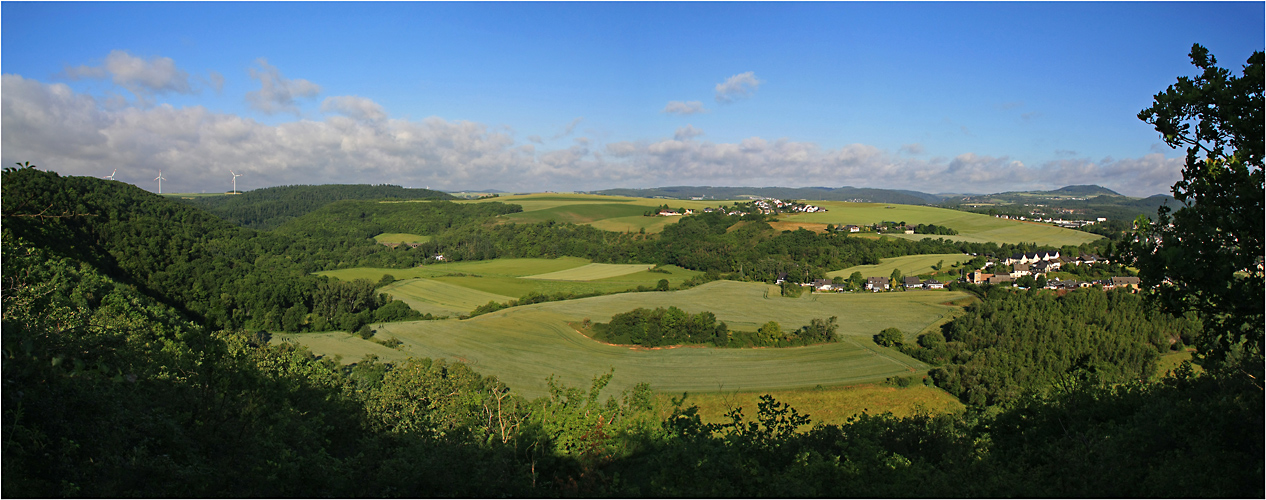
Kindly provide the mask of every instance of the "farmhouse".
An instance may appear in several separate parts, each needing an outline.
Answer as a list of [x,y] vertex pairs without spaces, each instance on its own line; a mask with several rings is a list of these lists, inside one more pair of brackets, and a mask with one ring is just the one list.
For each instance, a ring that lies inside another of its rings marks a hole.
[[874,291],[889,290],[889,278],[883,277],[869,277],[867,280],[866,289]]
[[844,227],[848,232],[853,233],[858,232],[860,231],[860,227],[856,225],[848,225]]
[[903,285],[906,289],[915,288],[922,288],[923,284],[920,279],[916,276],[907,276],[903,278]]
[[1142,281],[1137,277],[1112,277],[1110,280],[1110,287],[1112,288],[1123,287],[1130,288],[1134,290],[1138,290]]
[[944,289],[944,283],[943,283],[933,278],[928,280],[923,284],[924,288],[929,289]]

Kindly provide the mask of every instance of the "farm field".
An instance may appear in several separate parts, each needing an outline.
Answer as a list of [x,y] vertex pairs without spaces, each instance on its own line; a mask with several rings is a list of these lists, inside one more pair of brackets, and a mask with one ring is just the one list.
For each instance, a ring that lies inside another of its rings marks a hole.
[[[771,391],[689,393],[682,406],[697,406],[702,420],[706,423],[725,423],[730,421],[726,416],[732,407],[742,408],[745,418],[752,419],[757,415],[757,404],[761,395],[769,394],[779,402],[789,404],[802,414],[809,414],[813,424],[844,424],[851,417],[865,413],[874,415],[890,412],[899,417],[907,417],[923,412],[930,414],[952,413],[962,411],[965,407],[959,400],[941,389],[925,386],[917,379],[911,387],[899,388],[877,384]],[[665,404],[670,397],[680,397],[680,394],[664,394],[659,397]]]
[[902,274],[906,276],[913,276],[921,274],[936,274],[932,267],[943,260],[944,270],[948,270],[955,264],[971,260],[972,256],[964,254],[923,254],[881,259],[880,265],[860,265],[827,273],[828,279],[839,275],[847,279],[854,272],[861,272],[863,277],[890,277],[894,269],[900,269]]
[[577,224],[587,224],[599,229],[618,232],[637,232],[641,230],[650,233],[662,231],[663,227],[677,221],[679,217],[647,217],[643,215],[647,210],[666,204],[673,208],[685,208],[696,209],[732,204],[732,201],[716,200],[698,201],[624,197],[599,195],[543,193],[539,194],[505,196],[472,202],[494,201],[517,204],[523,207],[523,212],[497,217],[503,223],[531,223],[551,220]]
[[606,264],[592,263],[581,267],[541,274],[525,276],[526,279],[551,280],[589,281],[599,279],[612,278],[644,271],[653,267],[652,265],[638,264]]
[[891,234],[887,236],[918,240],[929,237],[972,242],[1020,243],[1026,242],[1057,246],[1078,245],[1099,239],[1098,235],[1042,224],[996,218],[991,216],[934,207],[910,205],[824,201],[810,203],[829,209],[827,212],[795,214],[778,216],[781,221],[863,225],[867,225],[886,221],[904,221],[910,224],[936,224],[956,229],[961,234],[952,236]]
[[476,307],[491,301],[502,303],[533,293],[549,294],[562,293],[582,294],[624,292],[641,286],[654,287],[661,279],[667,279],[672,287],[701,273],[670,265],[660,267],[667,273],[647,271],[652,265],[596,264],[582,258],[565,257],[556,259],[500,259],[480,261],[445,263],[401,269],[361,267],[316,273],[344,280],[365,279],[376,282],[386,273],[398,280],[380,289],[425,314],[455,316],[468,313]]
[[[954,314],[959,308],[943,304],[966,296],[960,293],[935,291],[877,294],[809,294],[793,299],[780,297],[772,285],[719,281],[682,291],[629,293],[515,307],[465,320],[424,321],[378,325],[378,339],[395,337],[404,342],[398,350],[408,356],[452,359],[469,363],[480,372],[496,376],[528,398],[544,394],[550,374],[571,386],[587,387],[593,377],[612,369],[616,371],[610,387],[618,392],[641,382],[650,383],[655,390],[665,392],[734,390],[739,391],[780,390],[877,382],[891,376],[921,374],[927,366],[894,350],[875,346],[869,337],[890,325],[915,333]],[[735,330],[752,330],[772,319],[787,328],[798,328],[813,318],[838,316],[842,342],[816,346],[774,349],[725,349],[692,347],[647,349],[601,344],[581,335],[567,324],[588,318],[600,322],[638,307],[666,307],[675,305],[689,312],[710,311]],[[345,334],[283,335],[309,346],[314,352],[340,354],[345,362],[354,362],[381,345]],[[364,353],[350,347],[364,344]],[[347,341],[334,343],[341,336]]]
[[[779,229],[792,229],[802,226],[819,232],[828,224],[845,224],[866,225],[884,221],[905,221],[911,224],[934,224],[947,226],[959,231],[959,235],[943,236],[892,234],[887,236],[914,240],[935,237],[967,242],[1032,243],[1057,246],[1076,245],[1100,239],[1098,235],[1042,224],[996,218],[985,215],[927,206],[809,200],[811,204],[827,208],[827,212],[795,214],[782,214],[774,225]],[[524,212],[498,217],[503,222],[531,223],[550,220],[589,225],[603,230],[623,232],[644,230],[649,233],[662,232],[663,226],[677,222],[678,217],[645,217],[641,213],[665,203],[673,208],[699,208],[731,205],[733,201],[717,200],[695,201],[574,194],[543,193],[539,194],[506,196],[484,200],[463,201],[469,203],[496,201],[522,205]]]

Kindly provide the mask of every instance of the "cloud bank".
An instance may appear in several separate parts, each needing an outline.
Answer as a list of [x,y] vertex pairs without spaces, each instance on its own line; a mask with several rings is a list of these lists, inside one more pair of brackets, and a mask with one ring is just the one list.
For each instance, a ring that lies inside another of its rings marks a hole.
[[[17,75],[3,75],[0,85],[2,120],[0,158],[7,166],[23,160],[65,175],[101,176],[118,167],[118,179],[156,191],[155,176],[163,170],[165,192],[224,192],[231,187],[230,169],[244,175],[237,180],[240,190],[285,184],[384,183],[443,189],[500,189],[510,191],[574,190],[675,185],[761,186],[854,186],[944,192],[995,192],[1018,189],[1049,189],[1071,184],[1099,184],[1135,197],[1167,192],[1179,175],[1183,160],[1156,153],[1137,158],[1096,160],[1065,158],[1033,166],[1011,158],[962,153],[952,158],[911,158],[917,144],[893,153],[862,143],[827,150],[812,142],[752,137],[734,143],[701,141],[702,131],[688,124],[661,138],[599,143],[580,137],[565,149],[544,150],[500,127],[433,117],[421,120],[391,119],[384,108],[366,97],[334,96],[323,101],[324,120],[303,119],[270,126],[235,114],[214,113],[202,107],[121,106],[73,90],[66,84],[47,84]],[[294,96],[315,95],[317,86],[303,80],[286,80],[261,61],[260,81],[273,92],[258,98],[279,110],[292,105]],[[579,117],[562,128],[565,136],[580,122]]]

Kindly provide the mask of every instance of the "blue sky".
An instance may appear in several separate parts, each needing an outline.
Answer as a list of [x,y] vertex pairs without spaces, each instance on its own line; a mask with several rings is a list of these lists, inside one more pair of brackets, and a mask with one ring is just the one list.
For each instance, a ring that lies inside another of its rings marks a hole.
[[1181,152],[1169,150],[1136,114],[1178,76],[1195,74],[1186,56],[1193,42],[1207,46],[1223,66],[1237,70],[1266,37],[1265,3],[1002,3],[2,3],[0,52],[3,75],[3,163],[26,161],[66,175],[109,175],[153,191],[161,169],[165,192],[227,191],[233,169],[243,190],[282,184],[385,183],[445,189],[570,190],[681,185],[879,187],[942,193],[1056,188],[1069,184],[1099,184],[1136,197],[1165,192],[1180,177]]

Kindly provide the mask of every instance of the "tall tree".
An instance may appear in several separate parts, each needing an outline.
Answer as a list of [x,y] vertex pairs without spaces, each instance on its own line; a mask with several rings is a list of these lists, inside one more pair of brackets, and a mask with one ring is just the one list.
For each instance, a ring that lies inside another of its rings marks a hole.
[[1189,57],[1201,73],[1194,77],[1179,77],[1177,82],[1155,96],[1154,106],[1141,111],[1138,118],[1154,126],[1172,148],[1187,146],[1187,156],[1182,179],[1173,186],[1173,194],[1180,204],[1174,211],[1162,206],[1156,222],[1138,221],[1135,241],[1127,251],[1134,260],[1146,286],[1153,289],[1162,306],[1171,312],[1198,311],[1207,325],[1197,345],[1206,368],[1243,370],[1261,386],[1264,294],[1262,237],[1264,232],[1263,133],[1263,51],[1252,53],[1239,77],[1216,65],[1216,60],[1202,45],[1193,46]]

